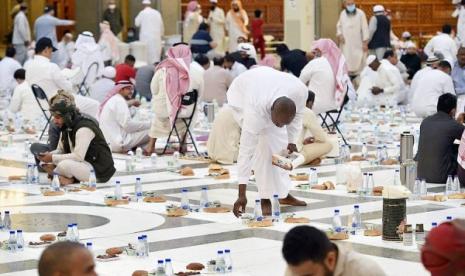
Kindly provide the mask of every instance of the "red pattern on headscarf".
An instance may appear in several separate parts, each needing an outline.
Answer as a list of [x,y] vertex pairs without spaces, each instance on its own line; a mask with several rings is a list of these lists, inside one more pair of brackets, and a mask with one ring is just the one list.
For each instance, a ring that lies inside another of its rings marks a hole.
[[99,111],[99,117],[104,107],[111,98],[117,94],[124,88],[129,87],[133,87],[133,84],[128,81],[123,81],[116,83],[113,89],[109,91],[102,103],[100,104]]

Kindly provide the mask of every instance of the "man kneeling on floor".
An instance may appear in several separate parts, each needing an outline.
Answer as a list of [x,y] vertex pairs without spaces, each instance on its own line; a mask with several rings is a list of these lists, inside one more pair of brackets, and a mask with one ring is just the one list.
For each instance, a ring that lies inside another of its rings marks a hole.
[[38,157],[41,162],[45,163],[44,168],[50,176],[54,173],[58,173],[61,186],[89,180],[90,173],[93,168],[98,182],[106,182],[112,177],[116,170],[114,164],[111,152],[97,122],[93,119],[81,114],[74,104],[74,100],[72,95],[64,91],[59,91],[57,95],[50,100],[50,111],[52,115],[54,124],[61,129],[60,140],[56,151],[39,153]]
[[288,265],[286,276],[377,276],[383,276],[385,274],[379,265],[374,261],[356,252],[346,249],[341,245],[333,243],[328,239],[325,233],[311,226],[299,226],[290,230],[284,238],[282,251],[284,258]]

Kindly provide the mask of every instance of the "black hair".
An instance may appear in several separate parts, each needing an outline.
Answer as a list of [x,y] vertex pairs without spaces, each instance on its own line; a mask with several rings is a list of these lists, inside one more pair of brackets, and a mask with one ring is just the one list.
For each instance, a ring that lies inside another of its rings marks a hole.
[[16,51],[14,47],[9,47],[6,49],[5,56],[8,57],[12,58],[16,55]]
[[65,35],[69,33],[71,34],[71,31],[69,29],[65,29],[67,30],[64,30],[63,35]]
[[278,44],[276,47],[276,53],[280,56],[281,56],[286,53],[289,52],[289,49],[287,45],[283,43],[282,44]]
[[207,31],[205,30],[208,30],[209,26],[207,23],[204,22],[200,23],[200,24],[198,28],[199,32],[201,30]]
[[28,5],[22,4],[22,3],[21,1],[20,10],[21,11],[26,11],[28,7],[26,6]]
[[25,79],[25,70],[23,69],[19,69],[15,71],[14,74],[14,79],[26,80]]
[[261,16],[262,12],[260,9],[256,9],[254,12],[255,17],[258,18]]
[[214,65],[217,66],[221,66],[223,65],[225,60],[224,57],[214,57],[213,60]]
[[455,95],[448,93],[442,95],[438,98],[437,109],[438,113],[440,111],[444,112],[448,114],[454,109],[457,107],[457,98]]
[[442,26],[442,33],[449,34],[451,34],[452,28],[449,24],[446,24]]
[[130,62],[135,63],[136,61],[135,57],[132,55],[127,55],[125,58],[125,63]]
[[443,60],[439,62],[438,67],[439,68],[449,69],[452,70],[451,64],[447,61],[445,60]]
[[284,258],[289,265],[298,265],[306,261],[311,261],[319,263],[323,262],[329,252],[332,250],[333,246],[327,237],[326,234],[314,227],[308,226],[299,226],[292,229],[285,235],[283,243],[282,251]]
[[209,59],[206,55],[202,54],[198,54],[194,59],[196,62],[203,66],[204,65],[209,64],[210,60]]
[[175,47],[179,45],[184,45],[189,46],[189,44],[184,42],[178,42],[172,45],[174,46],[171,47]]
[[307,102],[306,100],[307,104],[309,102],[314,102],[315,98],[315,94],[314,92],[309,90],[308,93]]
[[383,58],[386,59],[391,58],[389,57],[394,57],[395,55],[394,51],[392,50],[387,50],[384,55]]
[[235,61],[235,59],[233,55],[232,54],[228,54],[224,57],[224,61],[230,62],[234,63]]

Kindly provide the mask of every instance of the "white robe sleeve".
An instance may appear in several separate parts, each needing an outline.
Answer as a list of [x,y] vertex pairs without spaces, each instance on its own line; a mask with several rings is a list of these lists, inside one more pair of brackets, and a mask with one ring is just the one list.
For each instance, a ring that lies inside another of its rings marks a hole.
[[303,109],[301,108],[300,110],[298,109],[295,117],[293,121],[285,128],[287,128],[289,144],[297,144],[300,132],[301,132],[302,126],[303,113]]
[[399,92],[400,90],[400,84],[397,77],[396,76],[393,71],[388,70],[384,70],[385,77],[388,82],[386,87],[383,88],[384,92],[384,94],[395,94]]
[[433,56],[434,52],[433,53],[434,49],[433,48],[434,38],[430,40],[427,44],[424,49],[424,53],[429,57]]

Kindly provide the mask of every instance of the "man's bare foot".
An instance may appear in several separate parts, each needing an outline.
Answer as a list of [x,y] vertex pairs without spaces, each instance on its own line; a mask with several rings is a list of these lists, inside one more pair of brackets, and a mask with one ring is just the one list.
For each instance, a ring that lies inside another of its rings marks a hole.
[[[282,205],[299,206],[307,206],[307,203],[303,201],[297,199],[290,194],[289,193],[287,197],[283,199],[279,199],[280,204]],[[263,202],[262,205],[263,207]]]
[[261,199],[261,203],[262,213],[263,216],[271,216],[272,212],[272,208],[271,201],[268,199]]
[[63,186],[64,186],[68,185],[73,184],[75,183],[75,179],[73,178],[68,178],[63,176],[59,176],[60,185]]
[[321,164],[322,160],[319,158],[317,158],[315,159],[308,164],[311,166],[316,166]]

